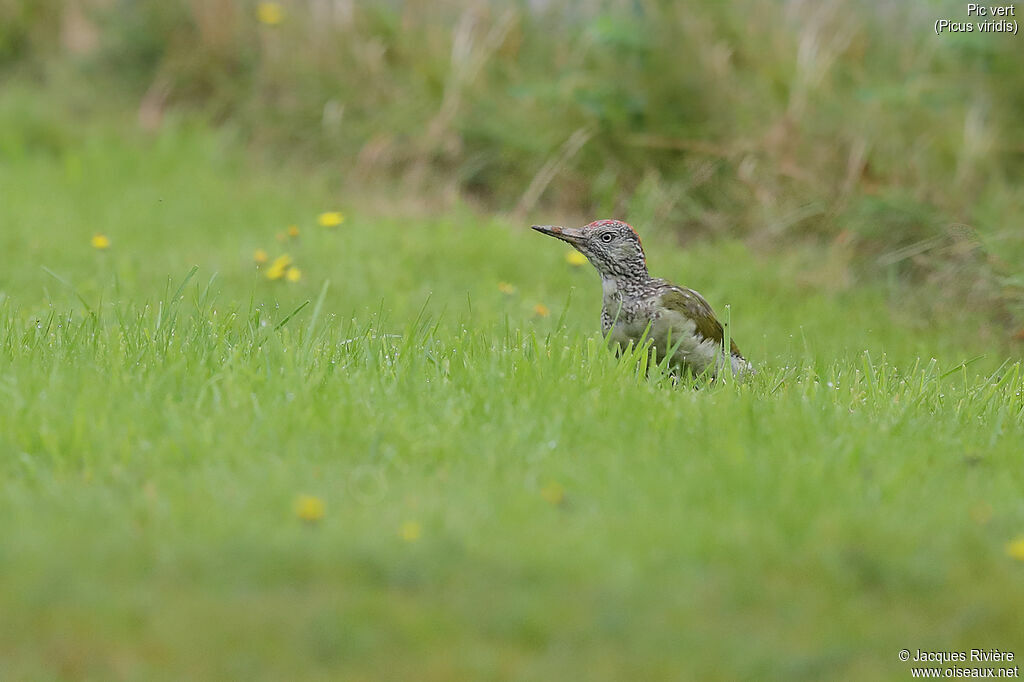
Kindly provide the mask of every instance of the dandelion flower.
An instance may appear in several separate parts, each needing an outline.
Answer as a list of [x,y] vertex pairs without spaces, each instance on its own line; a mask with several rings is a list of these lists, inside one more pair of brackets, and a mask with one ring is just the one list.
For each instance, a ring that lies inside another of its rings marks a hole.
[[321,498],[310,495],[300,495],[295,499],[294,509],[296,516],[301,520],[308,523],[315,523],[323,519],[325,515],[325,503]]
[[543,304],[539,303],[533,307],[533,311],[536,316],[544,318],[549,317],[550,311],[548,307]]
[[497,287],[499,291],[503,294],[511,296],[515,294],[517,290],[515,286],[507,282],[502,281],[498,283]]
[[260,2],[257,7],[257,18],[260,23],[270,26],[275,26],[280,24],[284,19],[284,10],[280,3],[274,2]]
[[103,250],[108,249],[111,245],[111,240],[106,235],[97,233],[91,239],[91,246],[98,250]]
[[565,493],[564,489],[558,482],[550,482],[542,488],[541,495],[545,501],[554,506],[560,505],[564,501]]
[[411,521],[406,521],[400,526],[399,535],[404,542],[415,542],[421,537],[422,531],[422,527],[418,522],[409,520]]
[[317,220],[319,225],[325,227],[335,227],[343,223],[345,219],[343,214],[339,212],[324,212],[319,215]]
[[1006,551],[1009,556],[1020,561],[1024,561],[1024,536],[1020,536],[1006,545]]
[[268,261],[269,257],[267,253],[264,249],[256,249],[253,254],[253,259],[256,264],[259,265],[265,264]]
[[293,238],[297,238],[300,233],[299,228],[295,225],[290,225],[287,229],[288,236]]
[[302,273],[300,269],[295,267],[292,267],[287,270],[286,277],[288,282],[297,282],[302,278]]
[[587,258],[581,253],[575,250],[567,251],[565,258],[567,263],[576,267],[581,266],[587,263]]
[[267,279],[274,280],[278,280],[285,276],[292,264],[292,259],[288,254],[284,254],[275,259],[267,270],[266,275]]

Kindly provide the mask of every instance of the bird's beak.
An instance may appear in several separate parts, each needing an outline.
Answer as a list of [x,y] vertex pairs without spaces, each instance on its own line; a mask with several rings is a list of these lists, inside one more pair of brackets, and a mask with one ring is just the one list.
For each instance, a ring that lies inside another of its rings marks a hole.
[[532,229],[542,233],[562,240],[572,244],[576,244],[583,240],[582,230],[577,228],[567,228],[559,226],[549,225],[533,225]]

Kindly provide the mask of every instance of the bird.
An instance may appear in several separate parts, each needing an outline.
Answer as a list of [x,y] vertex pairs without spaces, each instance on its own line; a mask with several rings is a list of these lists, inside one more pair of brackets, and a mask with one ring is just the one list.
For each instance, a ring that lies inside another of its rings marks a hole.
[[532,229],[568,243],[585,256],[600,274],[603,293],[601,328],[610,345],[615,345],[620,353],[631,345],[650,341],[655,363],[667,357],[670,368],[677,373],[688,369],[696,376],[706,372],[715,380],[728,365],[736,378],[754,374],[754,367],[742,354],[735,341],[731,340],[729,352],[724,350],[724,329],[708,302],[696,291],[650,275],[640,237],[634,228],[621,220],[608,219],[592,222],[578,229],[552,225],[533,225]]

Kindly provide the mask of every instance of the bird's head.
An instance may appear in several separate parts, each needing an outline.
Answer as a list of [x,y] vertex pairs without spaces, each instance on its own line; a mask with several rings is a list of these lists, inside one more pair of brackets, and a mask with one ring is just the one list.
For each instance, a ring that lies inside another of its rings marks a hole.
[[567,242],[587,257],[603,277],[616,278],[647,278],[647,271],[645,255],[639,236],[629,224],[618,220],[600,220],[588,224],[580,228],[567,228],[559,226],[548,226],[533,225],[532,229]]

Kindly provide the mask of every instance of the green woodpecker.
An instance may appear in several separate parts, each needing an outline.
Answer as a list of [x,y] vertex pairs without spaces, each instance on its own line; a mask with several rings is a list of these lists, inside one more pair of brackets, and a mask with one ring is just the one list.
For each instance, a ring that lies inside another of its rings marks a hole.
[[621,348],[650,339],[655,362],[669,356],[669,363],[676,371],[688,368],[696,375],[707,372],[716,378],[729,361],[733,375],[753,374],[753,366],[742,355],[736,343],[732,340],[728,354],[724,348],[724,330],[707,301],[697,292],[649,275],[644,252],[639,236],[631,226],[619,220],[600,220],[578,228],[533,225],[533,229],[566,242],[582,253],[598,271],[602,279],[603,301],[601,316],[602,330],[609,342]]

